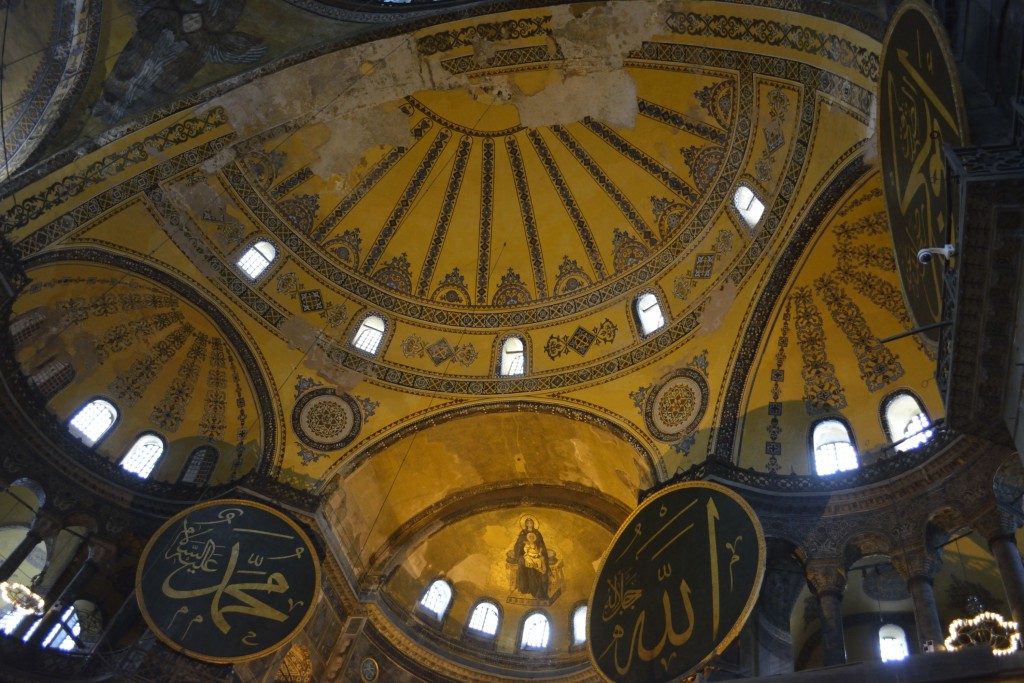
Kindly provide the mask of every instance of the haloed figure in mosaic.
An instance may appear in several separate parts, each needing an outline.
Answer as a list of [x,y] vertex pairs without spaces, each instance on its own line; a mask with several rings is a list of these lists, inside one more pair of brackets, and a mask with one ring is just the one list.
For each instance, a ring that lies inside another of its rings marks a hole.
[[513,552],[518,571],[516,581],[515,589],[522,593],[544,600],[548,599],[549,579],[550,573],[547,550],[542,534],[536,527],[533,518],[527,518],[514,546]]

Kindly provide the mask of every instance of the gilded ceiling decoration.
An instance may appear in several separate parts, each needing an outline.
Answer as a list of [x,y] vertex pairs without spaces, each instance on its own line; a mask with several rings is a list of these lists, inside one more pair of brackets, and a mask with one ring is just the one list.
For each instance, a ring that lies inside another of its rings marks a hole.
[[[812,472],[807,436],[815,420],[840,415],[849,423],[867,463],[888,443],[877,412],[892,391],[913,391],[934,420],[943,415],[933,382],[934,348],[913,338],[879,341],[913,327],[900,291],[873,144],[880,43],[877,23],[825,2],[622,2],[508,10],[484,17],[426,18],[411,32],[388,31],[283,57],[295,15],[316,26],[299,44],[321,42],[336,26],[308,21],[308,10],[339,20],[355,9],[342,0],[238,1],[170,15],[145,2],[110,40],[122,52],[92,84],[67,136],[133,122],[97,139],[98,147],[4,199],[0,229],[32,279],[13,312],[44,311],[43,333],[19,347],[18,360],[28,377],[52,357],[67,360],[74,378],[46,398],[56,421],[66,421],[87,398],[105,396],[122,412],[120,421],[95,452],[115,464],[138,434],[151,430],[167,440],[171,456],[153,474],[155,481],[176,481],[191,451],[212,444],[220,454],[214,480],[222,484],[252,472],[323,499],[318,522],[345,580],[400,634],[474,663],[501,668],[518,655],[517,628],[530,609],[547,609],[561,645],[537,666],[547,672],[579,672],[586,655],[566,645],[571,608],[588,599],[601,553],[644,489],[692,467],[733,464],[753,478]],[[502,624],[492,650],[466,646],[462,631],[477,600],[499,604]],[[417,606],[429,583],[450,580],[455,595],[446,620],[431,622]],[[514,335],[524,342],[524,374],[500,375],[502,343]],[[354,345],[355,333],[371,315],[384,323],[376,351]],[[664,323],[648,330],[635,307],[641,294],[655,297]],[[253,276],[238,261],[256,244],[270,245],[266,269]],[[433,11],[451,2],[369,7],[381,17]],[[171,59],[156,36],[162,30],[182,39],[183,53]],[[301,678],[310,662],[295,654],[280,675]],[[281,17],[280,36],[254,19]],[[261,63],[260,74],[228,78]]]

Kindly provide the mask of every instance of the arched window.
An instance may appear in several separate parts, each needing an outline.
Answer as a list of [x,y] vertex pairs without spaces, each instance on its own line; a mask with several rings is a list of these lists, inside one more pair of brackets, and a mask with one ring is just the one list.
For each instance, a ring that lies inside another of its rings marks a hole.
[[498,607],[495,603],[488,601],[481,601],[473,610],[468,626],[469,629],[490,636],[497,634],[500,616]]
[[850,433],[845,423],[837,419],[828,419],[820,422],[815,425],[812,438],[814,451],[815,470],[818,475],[830,475],[840,471],[845,471],[855,469],[859,467],[857,455]]
[[143,434],[135,443],[122,460],[120,464],[123,470],[137,474],[141,478],[147,478],[157,463],[164,450],[164,440],[154,434]]
[[81,628],[75,607],[72,605],[67,607],[61,616],[60,621],[51,630],[43,642],[43,647],[69,651],[76,647],[76,642],[81,632]]
[[69,428],[72,434],[80,439],[88,446],[96,444],[108,431],[113,425],[117,418],[117,411],[113,404],[103,399],[95,399],[79,410],[69,423]]
[[9,332],[16,347],[28,341],[41,331],[46,319],[46,315],[44,309],[40,308],[35,308],[14,318],[9,325]]
[[906,634],[902,628],[894,624],[885,624],[879,630],[879,642],[881,661],[901,661],[909,656]]
[[636,312],[641,328],[643,335],[649,335],[664,326],[665,322],[657,296],[652,292],[648,292],[643,294],[636,299]]
[[502,342],[500,357],[499,374],[503,376],[518,376],[525,374],[525,346],[522,338],[515,336],[510,336]]
[[752,228],[758,223],[764,212],[765,206],[754,192],[752,188],[746,185],[740,185],[735,192],[733,200],[734,205],[746,223]]
[[928,429],[930,422],[918,400],[911,394],[907,392],[900,392],[887,399],[885,403],[884,414],[884,422],[887,434],[892,442],[898,442],[894,450],[902,452],[916,448],[929,440],[933,434],[932,430]]
[[7,604],[0,612],[0,633],[9,636],[13,633],[14,629],[18,626],[28,613],[14,608],[13,604]]
[[265,240],[262,240],[255,243],[247,249],[237,261],[238,267],[249,276],[252,280],[256,280],[271,264],[276,256],[276,249],[273,244]]
[[572,618],[572,641],[573,645],[581,645],[586,642],[587,626],[587,606],[584,604],[579,606],[573,611]]
[[205,445],[197,448],[191,453],[179,477],[179,483],[203,486],[207,483],[215,467],[219,455],[217,450],[213,446]]
[[549,619],[542,613],[536,612],[526,617],[523,627],[520,645],[522,649],[539,649],[547,647],[549,639],[550,629]]
[[352,345],[356,348],[369,354],[376,354],[384,337],[386,326],[386,322],[380,317],[375,315],[371,315],[364,318],[360,324],[352,341]]
[[75,376],[74,368],[68,362],[56,358],[52,358],[34,371],[30,378],[31,383],[48,399],[52,397],[71,383]]
[[450,585],[443,579],[437,579],[430,586],[420,601],[420,605],[427,611],[434,615],[438,620],[442,619],[452,599],[452,590]]

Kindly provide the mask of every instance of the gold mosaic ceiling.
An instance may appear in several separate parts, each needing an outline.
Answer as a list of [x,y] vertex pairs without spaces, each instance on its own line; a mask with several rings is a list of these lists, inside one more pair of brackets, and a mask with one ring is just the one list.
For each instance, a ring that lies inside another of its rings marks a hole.
[[[459,588],[464,600],[500,588],[504,559],[522,514],[532,512],[567,549],[575,525],[581,545],[566,555],[566,605],[584,598],[595,558],[642,488],[714,456],[763,472],[810,472],[806,441],[811,422],[824,414],[843,414],[866,455],[886,443],[877,408],[888,392],[910,387],[935,418],[942,416],[929,349],[910,338],[883,345],[876,342],[909,326],[892,258],[873,149],[878,42],[867,30],[800,13],[725,2],[625,2],[513,12],[444,24],[313,57],[241,85],[122,137],[4,200],[1,226],[37,287],[16,302],[15,315],[42,306],[58,321],[60,302],[144,287],[177,299],[184,323],[233,349],[247,412],[230,414],[244,434],[245,466],[217,470],[219,483],[252,469],[327,497],[328,532],[344,549],[358,582],[399,575],[388,594],[406,606],[444,560],[493,563],[496,574]],[[168,327],[119,350],[104,364],[79,364],[74,382],[48,404],[61,421],[86,397],[104,395],[174,331]],[[139,429],[161,430],[152,407],[192,362],[185,342],[151,380],[152,401],[139,402],[98,452],[116,462]],[[524,336],[528,369],[521,378],[498,377],[498,344],[511,331]],[[383,349],[373,357],[351,347],[351,334],[368,312],[388,320]],[[241,252],[260,238],[277,245],[277,259],[255,282],[234,266]],[[644,290],[658,295],[667,324],[652,335],[641,334],[631,306]],[[767,208],[751,227],[731,203],[738,185],[750,186]],[[183,424],[201,426],[206,410],[198,388],[183,404]],[[193,444],[182,442],[155,475],[173,481]],[[41,341],[18,356],[27,372],[44,351]],[[110,324],[159,315],[113,312]],[[495,501],[477,517],[464,501]]]

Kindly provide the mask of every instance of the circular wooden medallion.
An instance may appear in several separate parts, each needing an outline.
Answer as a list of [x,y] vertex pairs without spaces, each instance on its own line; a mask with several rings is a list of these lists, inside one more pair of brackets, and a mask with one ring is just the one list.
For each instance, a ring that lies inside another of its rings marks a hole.
[[268,506],[244,500],[217,500],[196,505],[171,518],[154,534],[144,550],[136,575],[136,592],[142,613],[152,631],[168,646],[193,658],[216,663],[239,662],[259,657],[284,645],[302,628],[311,615],[320,582],[320,569],[314,548],[301,528],[286,515]]
[[605,679],[617,683],[663,683],[682,679],[725,650],[739,632],[757,601],[765,567],[765,542],[759,520],[746,501],[725,486],[708,482],[689,482],[669,487],[646,500],[622,525],[603,558],[588,609],[588,648],[594,666]]

